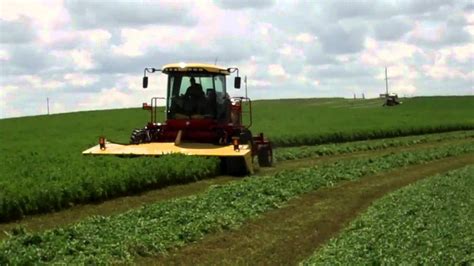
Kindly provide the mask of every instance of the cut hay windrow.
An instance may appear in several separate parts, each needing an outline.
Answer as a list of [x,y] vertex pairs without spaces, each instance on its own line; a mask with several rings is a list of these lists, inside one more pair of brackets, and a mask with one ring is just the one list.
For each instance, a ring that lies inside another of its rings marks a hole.
[[374,130],[368,131],[340,132],[335,132],[324,134],[312,135],[314,134],[303,134],[297,133],[293,135],[285,135],[272,138],[275,147],[287,147],[307,145],[313,145],[331,143],[337,143],[388,138],[392,138],[408,136],[438,133],[467,130],[474,130],[474,124],[458,124],[456,125],[442,125],[430,127],[412,127]]
[[201,194],[153,204],[118,215],[106,217],[96,216],[70,226],[33,234],[26,233],[22,230],[15,230],[10,238],[0,243],[0,264],[64,263],[69,264],[93,264],[127,262],[132,262],[135,256],[147,256],[165,253],[169,248],[181,246],[199,239],[209,233],[238,226],[250,218],[255,217],[266,211],[278,208],[297,195],[323,187],[332,186],[341,181],[358,179],[364,176],[402,167],[474,152],[474,143],[460,145],[446,146],[374,157],[367,159],[359,159],[339,162],[334,164],[281,172],[273,176],[249,178],[223,186],[216,186]]
[[341,234],[330,241],[302,264],[307,265],[410,265],[472,265],[474,261],[474,166],[472,165],[448,173],[427,178],[387,195],[373,203],[366,212],[353,221]]
[[381,150],[393,147],[406,147],[419,144],[428,143],[434,143],[451,140],[474,139],[474,130],[470,131],[460,131],[445,133],[428,134],[424,135],[373,140],[333,144],[328,144],[308,146],[286,147],[276,149],[274,157],[278,161],[307,158],[310,157],[325,156],[363,151],[370,151]]

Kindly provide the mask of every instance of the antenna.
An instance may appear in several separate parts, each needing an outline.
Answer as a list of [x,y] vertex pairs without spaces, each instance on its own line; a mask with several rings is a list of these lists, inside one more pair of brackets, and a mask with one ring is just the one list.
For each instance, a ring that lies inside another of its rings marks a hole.
[[389,93],[388,92],[388,82],[387,71],[387,67],[385,67],[385,74],[386,88],[386,96],[387,98]]
[[218,57],[216,57],[214,63],[214,65],[216,65],[218,60]]

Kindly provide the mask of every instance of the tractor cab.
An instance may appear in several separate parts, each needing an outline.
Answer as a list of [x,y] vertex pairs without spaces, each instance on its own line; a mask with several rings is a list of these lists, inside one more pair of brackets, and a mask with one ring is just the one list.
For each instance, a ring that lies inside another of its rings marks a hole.
[[401,104],[401,103],[398,98],[398,95],[394,93],[389,93],[391,94],[387,94],[386,97],[385,102],[383,106],[393,106]]
[[166,111],[167,119],[203,119],[226,120],[229,114],[230,98],[226,91],[226,78],[225,74],[208,72],[197,72],[191,71],[187,72],[173,71],[168,71],[168,85]]
[[[229,121],[230,117],[231,98],[227,92],[226,83],[226,76],[237,70],[237,76],[234,81],[234,88],[240,88],[240,79],[237,68],[225,68],[213,65],[203,64],[188,64],[180,63],[166,65],[160,70],[152,68],[145,69],[143,87],[146,88],[148,84],[148,78],[145,73],[151,73],[158,71],[168,75],[168,79],[166,103],[166,120],[183,119],[208,119],[220,121]],[[153,107],[144,104],[148,109]]]
[[[144,104],[144,108],[151,111],[151,119],[146,128],[148,137],[144,139],[143,134],[132,135],[132,142],[137,143],[153,141],[162,142],[175,141],[179,133],[182,140],[203,143],[229,143],[232,137],[247,131],[251,124],[242,125],[242,107],[244,102],[249,103],[245,105],[251,110],[250,99],[242,97],[231,98],[227,92],[226,83],[226,77],[232,73],[237,72],[234,82],[234,88],[240,88],[240,79],[237,68],[227,68],[206,64],[189,64],[180,63],[166,65],[160,70],[152,68],[146,68],[143,83],[145,89],[148,84],[148,78],[145,74],[160,71],[168,76],[167,89],[167,98],[154,97],[150,105]],[[165,110],[167,120],[163,123],[156,123],[156,99],[165,99],[166,105]],[[251,122],[251,111],[248,112]]]

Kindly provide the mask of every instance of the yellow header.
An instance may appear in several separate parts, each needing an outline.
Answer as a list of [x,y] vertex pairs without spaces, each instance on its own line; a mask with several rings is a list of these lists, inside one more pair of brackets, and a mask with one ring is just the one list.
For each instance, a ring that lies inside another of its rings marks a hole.
[[231,73],[225,68],[220,66],[208,64],[198,63],[174,63],[172,64],[168,64],[162,67],[162,71],[165,73],[174,72],[198,72],[202,71],[203,72],[207,72],[219,74],[223,74],[227,75]]

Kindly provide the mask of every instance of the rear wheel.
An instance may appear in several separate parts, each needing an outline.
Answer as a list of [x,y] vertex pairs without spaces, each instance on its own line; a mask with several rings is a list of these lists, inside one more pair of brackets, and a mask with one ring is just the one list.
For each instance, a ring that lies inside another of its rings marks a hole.
[[130,144],[135,144],[146,143],[148,138],[147,133],[145,129],[134,129],[132,132],[130,140]]
[[273,158],[272,149],[269,147],[263,147],[259,149],[258,154],[258,161],[260,166],[264,167],[268,167],[272,166],[273,162]]

